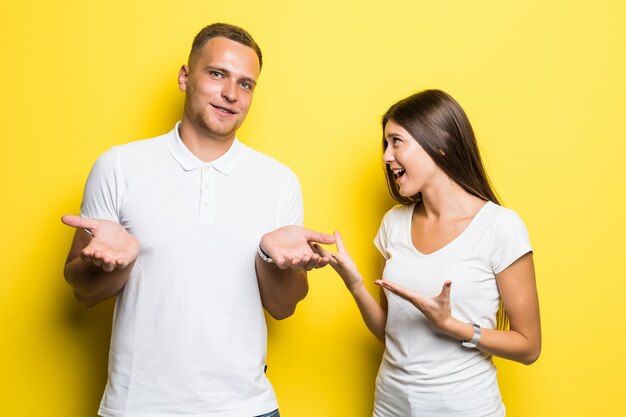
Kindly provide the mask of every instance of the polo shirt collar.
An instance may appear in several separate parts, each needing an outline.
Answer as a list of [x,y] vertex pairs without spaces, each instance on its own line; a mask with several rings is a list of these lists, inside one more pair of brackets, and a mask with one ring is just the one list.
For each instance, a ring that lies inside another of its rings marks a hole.
[[168,148],[172,156],[181,166],[186,171],[194,170],[202,166],[208,165],[212,166],[219,172],[225,175],[229,175],[233,170],[242,153],[244,147],[236,137],[231,146],[226,153],[214,161],[208,162],[204,162],[195,156],[186,146],[182,141],[179,134],[179,129],[180,121],[168,136],[167,141]]

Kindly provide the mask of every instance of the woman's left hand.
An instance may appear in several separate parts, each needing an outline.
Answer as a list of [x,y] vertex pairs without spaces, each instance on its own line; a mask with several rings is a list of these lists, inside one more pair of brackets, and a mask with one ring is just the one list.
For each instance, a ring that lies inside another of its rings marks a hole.
[[437,296],[430,298],[416,292],[411,291],[392,282],[384,280],[375,280],[376,284],[388,290],[398,296],[408,301],[423,313],[437,328],[445,333],[450,333],[455,320],[451,314],[450,297],[451,285],[451,281],[447,280],[443,285],[442,291]]

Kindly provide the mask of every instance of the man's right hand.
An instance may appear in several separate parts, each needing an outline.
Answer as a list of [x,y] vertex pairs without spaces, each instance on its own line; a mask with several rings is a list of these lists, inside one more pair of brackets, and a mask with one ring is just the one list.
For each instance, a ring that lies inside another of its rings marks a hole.
[[109,272],[119,269],[124,269],[136,259],[139,253],[140,247],[138,240],[130,234],[119,224],[112,221],[87,218],[71,215],[63,215],[61,221],[67,225],[79,229],[84,229],[78,231],[92,236],[87,246],[82,249],[80,253],[81,259],[103,269],[104,271]]

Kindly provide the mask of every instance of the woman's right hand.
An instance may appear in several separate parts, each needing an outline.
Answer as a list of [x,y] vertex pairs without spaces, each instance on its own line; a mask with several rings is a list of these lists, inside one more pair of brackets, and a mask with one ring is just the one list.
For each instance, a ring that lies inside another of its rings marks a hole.
[[348,253],[339,232],[335,231],[334,234],[337,253],[330,252],[318,244],[317,243],[313,244],[313,250],[321,256],[329,259],[329,263],[336,272],[340,275],[349,291],[353,293],[360,288],[363,287],[363,279],[354,262]]

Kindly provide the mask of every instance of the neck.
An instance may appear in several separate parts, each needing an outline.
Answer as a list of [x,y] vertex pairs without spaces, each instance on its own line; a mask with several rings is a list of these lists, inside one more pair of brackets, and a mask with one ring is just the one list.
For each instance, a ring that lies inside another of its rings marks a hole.
[[434,220],[455,218],[462,217],[473,217],[484,203],[481,199],[469,193],[456,183],[447,178],[438,185],[430,187],[422,191],[422,204],[426,217]]
[[179,128],[179,135],[184,145],[189,149],[191,153],[203,162],[210,162],[217,159],[226,153],[230,148],[235,138],[235,134],[223,137],[219,137],[212,135],[196,126],[187,118],[183,115]]

